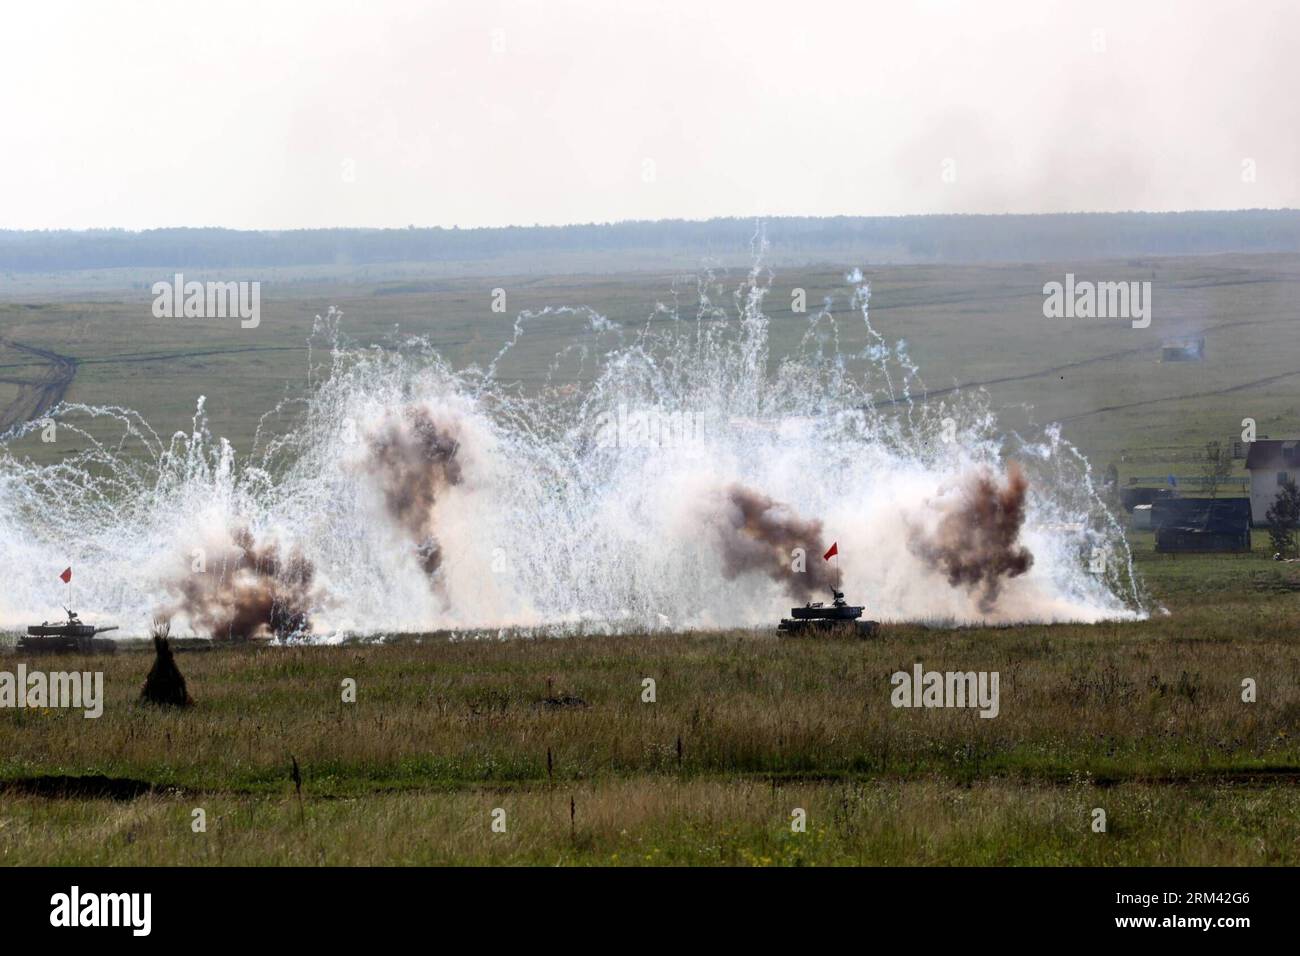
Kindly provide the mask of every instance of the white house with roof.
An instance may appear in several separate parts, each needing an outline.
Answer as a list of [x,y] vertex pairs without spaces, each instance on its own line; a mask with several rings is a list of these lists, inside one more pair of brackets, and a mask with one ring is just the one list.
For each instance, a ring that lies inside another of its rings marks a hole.
[[1246,467],[1250,473],[1250,498],[1253,524],[1257,527],[1267,526],[1266,513],[1273,504],[1282,485],[1288,480],[1300,482],[1300,440],[1276,440],[1260,439],[1249,444],[1246,460]]

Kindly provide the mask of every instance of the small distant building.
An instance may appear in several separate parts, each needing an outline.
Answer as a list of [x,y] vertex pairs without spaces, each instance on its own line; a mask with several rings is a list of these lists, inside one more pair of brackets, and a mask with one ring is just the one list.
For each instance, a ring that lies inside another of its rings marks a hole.
[[1273,504],[1282,485],[1288,480],[1300,482],[1300,440],[1273,440],[1261,439],[1249,444],[1245,465],[1250,474],[1250,500],[1255,526],[1262,527],[1267,525],[1266,513]]
[[1205,337],[1193,339],[1170,340],[1162,344],[1161,362],[1200,362],[1204,360],[1205,352]]
[[1130,527],[1135,530],[1150,530],[1152,527],[1152,504],[1142,504],[1134,507],[1131,516]]
[[1151,523],[1155,531],[1156,550],[1160,552],[1249,552],[1251,548],[1251,504],[1248,498],[1171,498],[1154,501],[1151,507]]

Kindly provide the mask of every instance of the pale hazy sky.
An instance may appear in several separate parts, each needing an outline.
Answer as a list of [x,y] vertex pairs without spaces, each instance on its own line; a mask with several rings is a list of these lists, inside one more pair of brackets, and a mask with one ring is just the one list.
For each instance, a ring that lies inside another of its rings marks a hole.
[[1217,208],[1300,206],[1300,2],[1121,0],[971,2],[762,2],[592,2],[185,0],[166,2],[6,0],[0,24],[0,229],[216,225],[243,228],[568,223],[636,218]]

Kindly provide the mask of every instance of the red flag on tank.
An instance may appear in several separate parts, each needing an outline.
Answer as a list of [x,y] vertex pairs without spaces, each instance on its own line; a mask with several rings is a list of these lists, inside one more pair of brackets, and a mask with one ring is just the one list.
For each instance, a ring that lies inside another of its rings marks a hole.
[[828,560],[832,557],[838,555],[838,545],[835,541],[823,556],[824,560]]
[[69,567],[64,570],[60,575],[60,579],[65,583],[70,583],[72,576],[72,569]]

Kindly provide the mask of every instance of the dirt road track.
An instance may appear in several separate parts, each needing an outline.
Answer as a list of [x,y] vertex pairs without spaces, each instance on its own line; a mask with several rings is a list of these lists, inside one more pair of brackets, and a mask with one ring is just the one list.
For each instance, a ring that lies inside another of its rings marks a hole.
[[0,376],[0,382],[19,385],[18,395],[8,406],[0,411],[0,438],[15,427],[40,417],[63,400],[76,374],[79,360],[52,351],[0,338],[1,345],[32,356],[44,362],[33,375],[25,378]]
[[[967,382],[944,388],[923,390],[912,397],[912,401],[923,402],[951,394],[994,385],[1025,381],[1076,370],[1088,366],[1159,351],[1163,347],[1160,340],[1140,346],[1025,373]],[[1297,373],[1289,372],[1206,392],[1155,398],[1133,403],[1105,407],[1060,419],[1064,422],[1107,412],[1178,400],[1245,390],[1288,377]],[[1265,325],[1278,320],[1264,319],[1249,319],[1216,323],[1205,326],[1203,332],[1215,332],[1244,326]],[[904,399],[876,402],[876,407],[887,407],[904,404]]]
[[1075,421],[1095,415],[1118,411],[1149,407],[1157,404],[1195,399],[1229,394],[1275,383],[1297,375],[1300,371],[1291,371],[1222,388],[1169,396],[1134,402],[1106,406],[1073,415],[1061,417],[1057,420],[1062,423]]
[[27,368],[37,363],[28,362],[0,364],[0,382],[19,385],[19,395],[5,408],[0,410],[0,436],[28,421],[39,418],[64,399],[80,365],[120,363],[146,363],[252,352],[280,351],[303,352],[300,346],[266,346],[219,348],[178,352],[141,353],[80,359],[6,339],[0,337],[0,347],[7,347],[38,359],[42,364],[34,376],[18,377],[2,374],[6,369]]

